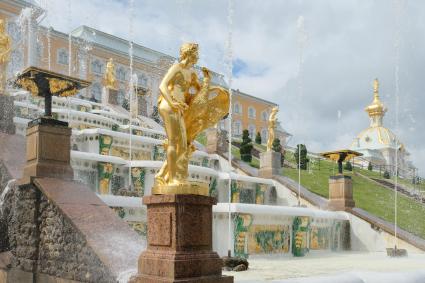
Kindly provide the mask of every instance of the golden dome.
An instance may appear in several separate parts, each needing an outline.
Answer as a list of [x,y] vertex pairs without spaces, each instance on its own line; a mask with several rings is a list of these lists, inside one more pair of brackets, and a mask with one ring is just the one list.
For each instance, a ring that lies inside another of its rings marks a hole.
[[365,110],[368,114],[370,117],[379,116],[383,116],[387,110],[383,103],[380,101],[379,94],[379,83],[378,79],[375,79],[374,82],[374,99],[372,103],[373,104],[371,104],[365,108]]

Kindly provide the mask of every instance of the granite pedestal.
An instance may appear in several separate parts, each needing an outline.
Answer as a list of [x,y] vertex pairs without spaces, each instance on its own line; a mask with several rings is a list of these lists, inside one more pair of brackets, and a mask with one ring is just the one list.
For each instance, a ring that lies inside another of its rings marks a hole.
[[70,139],[72,131],[69,127],[67,123],[50,118],[40,118],[30,122],[27,129],[27,141],[26,156],[27,162],[24,168],[23,176],[19,183],[24,184],[30,183],[32,177],[49,177],[58,178],[64,180],[73,180],[73,170],[70,164]]
[[281,171],[281,153],[272,151],[265,151],[267,152],[260,153],[260,167],[258,172],[259,176],[259,177],[266,178],[271,178],[275,175],[280,175]]
[[352,180],[350,176],[342,175],[337,175],[329,177],[329,200],[328,209],[336,211],[343,211],[349,208],[355,207],[355,203],[353,197],[352,184]]
[[0,92],[0,132],[3,132],[9,134],[15,134],[16,129],[15,125],[13,121],[14,113],[14,101],[13,97],[4,95]]
[[144,197],[143,201],[147,206],[148,230],[147,240],[148,244],[147,250],[140,255],[138,266],[138,275],[134,276],[129,282],[134,283],[185,282],[216,283],[232,283],[234,277],[222,276],[222,261],[212,249],[212,206],[216,203],[216,199],[208,196],[177,194],[179,195],[153,195]]

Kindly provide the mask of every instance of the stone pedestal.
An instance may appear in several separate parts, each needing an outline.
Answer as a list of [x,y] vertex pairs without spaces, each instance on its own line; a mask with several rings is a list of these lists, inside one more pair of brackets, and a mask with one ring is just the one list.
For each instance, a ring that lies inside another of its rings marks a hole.
[[267,152],[260,153],[260,168],[258,172],[259,176],[259,177],[266,178],[272,178],[274,174],[275,175],[280,175],[281,171],[281,153],[272,151],[265,151]]
[[216,128],[210,128],[206,130],[206,134],[207,144],[206,149],[207,153],[211,154],[216,153],[223,153],[228,151],[227,145],[228,146],[226,138],[227,134],[227,132],[225,131],[221,131]]
[[0,132],[3,132],[9,134],[15,134],[16,127],[13,121],[14,113],[14,101],[13,97],[4,95],[0,92]]
[[352,185],[352,181],[351,176],[339,175],[329,177],[329,200],[328,209],[336,211],[343,211],[349,208],[355,207],[355,203],[353,197]]
[[140,256],[138,264],[138,274],[131,279],[132,283],[198,282],[203,283],[233,282],[233,277],[222,276],[222,261],[212,249],[212,206],[217,202],[213,197],[196,195],[152,195],[143,198],[143,203],[147,205],[148,231],[147,239],[148,247]]
[[27,151],[26,155],[27,161],[24,168],[23,177],[20,181],[21,184],[30,183],[32,177],[52,177],[65,180],[73,180],[73,171],[70,165],[70,138],[72,130],[69,128],[68,123],[48,118],[40,118],[30,122],[27,129]]
[[105,106],[109,104],[118,105],[118,91],[114,89],[106,88],[108,87],[103,87],[102,93],[101,102]]

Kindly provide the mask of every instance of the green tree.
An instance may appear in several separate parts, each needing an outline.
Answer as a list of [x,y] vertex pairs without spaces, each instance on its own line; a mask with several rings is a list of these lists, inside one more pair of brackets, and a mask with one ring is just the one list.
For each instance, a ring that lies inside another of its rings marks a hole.
[[260,133],[261,132],[257,132],[255,139],[255,141],[257,144],[261,144],[262,143],[262,139]]
[[130,106],[129,102],[127,98],[124,98],[122,103],[122,107],[128,111],[130,111]]
[[371,171],[373,170],[373,167],[371,162],[369,162],[368,165],[368,170]]
[[386,179],[390,179],[390,174],[386,169],[383,175],[384,178]]
[[352,165],[350,161],[347,161],[344,167],[344,170],[350,171],[354,170],[353,169]]
[[297,163],[297,167],[298,167],[302,170],[307,170],[307,165],[309,161],[309,160],[307,157],[307,149],[305,145],[303,144],[299,144],[298,143],[297,148],[294,153],[294,157]]
[[249,137],[249,133],[247,129],[243,130],[242,138],[242,142],[240,146],[240,151],[241,159],[246,162],[251,162],[252,158],[252,149],[253,147],[251,138]]
[[276,152],[280,152],[282,151],[282,147],[280,143],[280,139],[279,138],[275,138],[273,141],[272,146],[272,150]]

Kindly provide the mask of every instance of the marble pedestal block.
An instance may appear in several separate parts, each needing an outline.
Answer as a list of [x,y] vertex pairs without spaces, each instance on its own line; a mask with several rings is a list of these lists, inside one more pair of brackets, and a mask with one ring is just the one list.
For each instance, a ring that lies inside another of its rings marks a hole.
[[212,206],[217,202],[213,197],[196,195],[151,195],[143,198],[143,202],[147,205],[148,231],[147,239],[148,247],[140,256],[138,264],[138,274],[129,281],[133,283],[185,282],[214,283],[233,283],[233,277],[222,276],[222,261],[216,252],[212,251]]
[[272,151],[265,151],[267,152],[260,153],[260,167],[258,173],[259,173],[259,177],[266,178],[272,178],[274,174],[275,175],[280,175],[281,171],[281,153]]
[[336,211],[343,211],[349,208],[355,207],[355,203],[353,197],[352,181],[351,176],[339,175],[329,177],[329,200],[328,209]]
[[27,150],[26,155],[27,161],[24,168],[23,177],[20,181],[21,184],[25,184],[30,183],[32,177],[51,177],[66,180],[73,180],[73,170],[70,164],[70,139],[72,130],[69,128],[68,123],[49,118],[40,118],[30,122],[28,126],[26,138],[27,142]]
[[0,92],[0,132],[3,132],[9,134],[15,134],[16,127],[13,121],[14,113],[14,101],[13,97],[4,95]]

